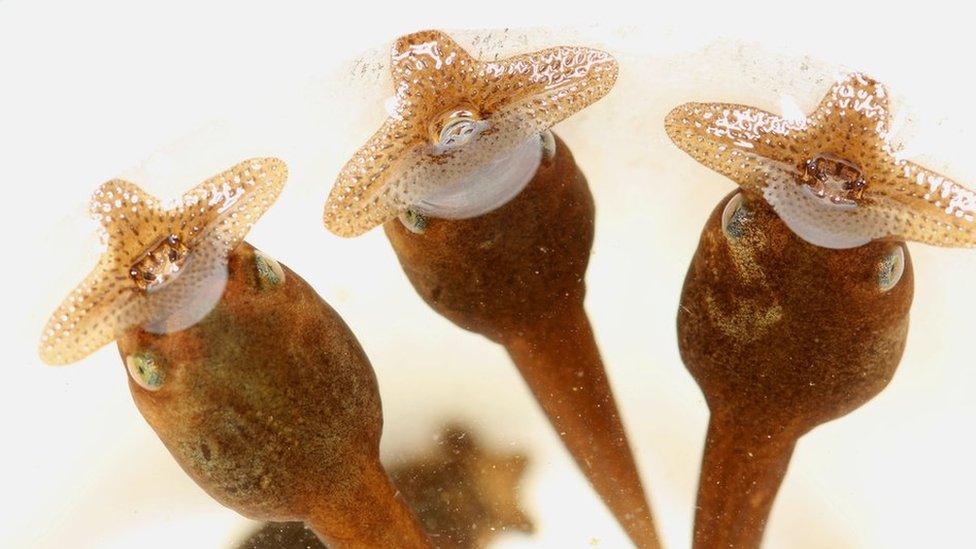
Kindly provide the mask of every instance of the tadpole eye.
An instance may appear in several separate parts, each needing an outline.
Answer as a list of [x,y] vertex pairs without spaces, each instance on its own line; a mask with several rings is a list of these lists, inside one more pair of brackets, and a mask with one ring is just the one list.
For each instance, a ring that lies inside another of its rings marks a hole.
[[744,198],[742,193],[738,193],[727,202],[722,214],[721,221],[723,230],[727,237],[734,240],[739,238],[743,235],[745,228],[745,223],[749,215],[749,211],[745,204]]
[[256,250],[254,258],[256,270],[257,270],[259,283],[263,289],[271,289],[280,285],[285,281],[285,272],[279,263],[273,258],[262,252]]
[[127,356],[126,361],[127,370],[134,381],[142,388],[151,391],[156,391],[162,388],[165,377],[164,372],[158,359],[152,354],[145,352],[141,352],[136,354]]
[[411,232],[417,234],[422,234],[425,232],[428,220],[424,215],[412,209],[409,209],[400,214],[399,219],[404,226]]
[[896,245],[882,260],[879,265],[878,280],[878,284],[881,291],[885,292],[889,291],[895,287],[903,276],[905,265],[905,255],[902,245]]

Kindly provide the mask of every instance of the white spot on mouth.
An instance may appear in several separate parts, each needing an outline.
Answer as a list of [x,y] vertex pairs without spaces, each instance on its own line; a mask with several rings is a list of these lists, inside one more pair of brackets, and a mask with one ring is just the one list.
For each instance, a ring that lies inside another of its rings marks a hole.
[[780,97],[780,105],[781,117],[786,120],[798,122],[805,121],[807,117],[798,104],[794,97],[785,94]]
[[399,117],[400,100],[396,95],[388,97],[383,104],[385,110],[390,117]]

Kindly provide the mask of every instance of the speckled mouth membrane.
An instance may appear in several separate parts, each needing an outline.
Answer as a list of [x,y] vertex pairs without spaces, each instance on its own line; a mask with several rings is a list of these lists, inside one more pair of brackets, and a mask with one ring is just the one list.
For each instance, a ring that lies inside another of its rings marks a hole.
[[[364,146],[359,149],[340,172],[325,207],[324,222],[328,229],[341,236],[354,237],[390,220],[414,206],[462,183],[474,188],[492,185],[516,187],[523,182],[487,177],[478,171],[498,158],[504,158],[557,123],[603,97],[615,83],[618,69],[616,61],[606,52],[582,47],[556,47],[497,61],[477,61],[441,31],[423,31],[399,38],[392,47],[390,62],[395,91],[391,116]],[[483,212],[490,207],[481,202],[496,202],[500,192],[469,192],[468,202],[442,214],[461,218],[463,211]]]
[[828,248],[854,248],[875,239],[894,238],[944,246],[975,246],[976,194],[954,181],[906,160],[897,158],[889,141],[890,116],[886,87],[862,73],[855,73],[832,86],[815,111],[801,119],[788,119],[744,105],[720,103],[691,103],[677,107],[666,117],[666,130],[676,145],[702,164],[729,177],[747,192],[763,197],[794,232],[811,243]]
[[152,331],[172,331],[190,326],[205,316],[219,299],[225,285],[227,256],[244,238],[254,223],[277,198],[288,175],[284,162],[274,158],[256,158],[242,162],[195,187],[174,203],[166,206],[131,183],[120,180],[109,181],[98,188],[91,199],[89,211],[102,227],[105,250],[92,273],[70,294],[52,316],[45,328],[40,345],[40,357],[49,364],[66,364],[80,360],[116,338],[126,329],[140,325]]

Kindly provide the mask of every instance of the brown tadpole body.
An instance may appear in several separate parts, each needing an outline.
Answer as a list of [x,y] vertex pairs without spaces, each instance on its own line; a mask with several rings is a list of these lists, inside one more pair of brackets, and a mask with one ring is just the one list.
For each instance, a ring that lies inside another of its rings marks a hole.
[[594,233],[594,206],[588,185],[566,144],[557,138],[554,158],[543,160],[531,181],[513,200],[487,214],[464,220],[428,219],[422,233],[415,233],[394,219],[383,226],[412,285],[432,308],[458,325],[504,345],[552,424],[581,469],[634,542],[641,547],[659,547],[650,510],[583,303],[585,292],[585,275]]
[[154,333],[134,326],[117,339],[120,352],[130,371],[130,388],[137,407],[184,470],[216,500],[250,518],[275,521],[304,520],[330,547],[429,547],[426,535],[395,489],[378,459],[382,417],[377,383],[369,361],[351,331],[335,311],[299,276],[244,242],[227,257],[227,284],[219,301],[202,320],[188,328],[168,333]]
[[478,59],[441,31],[428,30],[397,37],[389,51],[394,97],[388,105],[390,116],[339,171],[322,214],[325,226],[339,236],[354,237],[382,224],[410,281],[431,307],[457,324],[504,345],[575,460],[631,538],[640,547],[659,547],[651,514],[583,304],[585,273],[593,237],[593,202],[585,180],[564,144],[558,143],[553,159],[549,130],[554,125],[606,96],[616,82],[619,66],[608,52],[580,46],[557,46],[504,58]]
[[723,202],[709,220],[685,282],[677,323],[681,356],[706,396],[711,412],[701,477],[694,538],[696,547],[756,547],[797,439],[815,426],[850,412],[882,390],[892,377],[904,347],[913,292],[912,270],[905,241],[952,247],[976,247],[976,192],[907,158],[893,137],[888,88],[866,74],[853,72],[834,83],[809,115],[785,117],[750,106],[727,103],[686,103],[670,111],[664,126],[673,143],[700,163],[732,179],[743,193]]
[[287,180],[287,168],[280,159],[250,158],[203,181],[167,205],[129,181],[111,180],[97,187],[88,209],[101,228],[105,248],[92,272],[65,299],[46,324],[38,350],[42,360],[53,365],[80,361],[110,341],[117,341],[137,407],[184,470],[215,499],[246,516],[259,519],[304,521],[332,547],[429,547],[425,532],[398,496],[378,459],[382,417],[376,379],[362,348],[339,316],[299,277],[242,240],[259,217],[273,204]]
[[702,464],[694,531],[694,548],[758,548],[772,504],[785,474],[797,439],[818,425],[847,414],[877,395],[890,381],[903,353],[913,292],[913,272],[907,248],[903,241],[876,241],[851,249],[828,249],[812,245],[796,235],[763,199],[741,192],[726,197],[709,217],[684,284],[677,320],[681,357],[706,397],[711,414]]

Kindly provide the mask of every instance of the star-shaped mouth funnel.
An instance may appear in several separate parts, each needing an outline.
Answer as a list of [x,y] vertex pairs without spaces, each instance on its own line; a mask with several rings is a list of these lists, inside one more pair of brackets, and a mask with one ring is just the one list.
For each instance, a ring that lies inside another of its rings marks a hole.
[[794,232],[811,243],[828,248],[853,248],[877,239],[901,239],[943,246],[970,247],[976,245],[976,194],[954,181],[909,161],[897,157],[889,140],[890,114],[886,87],[862,73],[855,73],[834,84],[814,111],[803,119],[788,119],[749,106],[721,103],[689,103],[675,108],[666,118],[666,130],[676,145],[702,164],[732,179],[744,190],[767,201]]
[[50,364],[66,364],[80,360],[116,338],[126,329],[139,326],[152,330],[174,331],[188,327],[205,316],[221,296],[226,278],[226,258],[244,238],[254,223],[277,198],[288,175],[284,162],[274,158],[255,158],[243,162],[201,183],[168,207],[133,184],[119,179],[106,182],[97,189],[90,202],[90,212],[104,230],[105,250],[93,271],[65,300],[52,316],[43,332],[39,350],[42,360]]
[[[580,47],[556,47],[496,61],[476,60],[442,31],[424,31],[400,37],[391,48],[391,68],[395,93],[393,113],[375,134],[354,155],[340,171],[325,208],[324,223],[329,230],[343,237],[357,236],[420,204],[420,210],[444,217],[467,217],[491,211],[515,195],[531,178],[541,150],[527,145],[550,127],[603,97],[615,83],[618,69],[615,59],[604,51]],[[502,164],[518,164],[506,177],[483,167]]]

